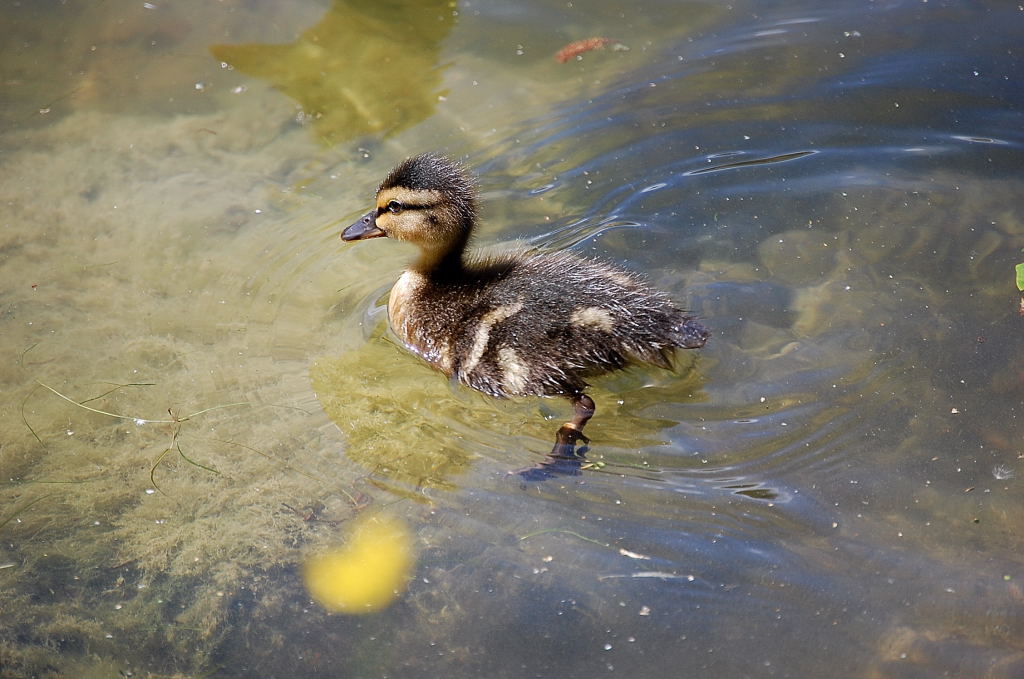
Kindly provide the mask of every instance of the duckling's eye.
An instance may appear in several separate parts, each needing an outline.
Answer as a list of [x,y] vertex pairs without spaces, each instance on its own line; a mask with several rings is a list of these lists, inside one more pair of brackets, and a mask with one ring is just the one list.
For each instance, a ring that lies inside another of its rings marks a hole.
[[387,210],[393,214],[397,214],[401,213],[404,208],[403,204],[397,201],[393,200],[387,204]]

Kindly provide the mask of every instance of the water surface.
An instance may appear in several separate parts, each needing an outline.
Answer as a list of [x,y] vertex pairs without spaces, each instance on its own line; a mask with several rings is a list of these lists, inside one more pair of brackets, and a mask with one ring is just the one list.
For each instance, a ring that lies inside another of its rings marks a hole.
[[[853,677],[1022,676],[1024,665],[1020,478],[1024,368],[1013,266],[1024,259],[1019,6],[984,2],[805,3],[801,2],[451,3],[407,13],[402,3],[252,2],[183,6],[170,3],[18,4],[5,8],[0,115],[0,243],[4,361],[0,451],[0,675],[358,677],[824,676],[840,666]],[[515,239],[618,261],[670,292],[714,331],[706,349],[682,357],[675,372],[644,366],[596,381],[587,469],[536,484],[507,473],[542,461],[569,406],[559,400],[494,401],[451,385],[397,344],[386,328],[383,298],[411,252],[385,240],[343,246],[337,231],[365,211],[380,177],[401,158],[427,149],[458,155],[479,174],[485,215],[479,245]],[[387,610],[364,616],[331,615],[309,600],[299,577],[304,558],[341,542],[348,520],[384,510],[407,523],[419,558],[407,588]],[[553,56],[569,42],[597,35],[627,48],[592,50],[561,64]]]

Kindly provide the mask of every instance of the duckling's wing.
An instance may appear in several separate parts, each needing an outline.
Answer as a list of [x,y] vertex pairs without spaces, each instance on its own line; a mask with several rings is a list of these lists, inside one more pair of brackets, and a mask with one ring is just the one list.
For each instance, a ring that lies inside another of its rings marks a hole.
[[586,388],[586,376],[624,367],[632,358],[670,368],[670,357],[675,346],[680,346],[678,330],[688,319],[665,294],[654,290],[638,277],[612,265],[563,253],[523,255],[491,276],[482,276],[477,281],[478,297],[461,321],[454,354],[458,357],[455,372],[462,381],[482,391],[502,396],[533,394],[578,394]]

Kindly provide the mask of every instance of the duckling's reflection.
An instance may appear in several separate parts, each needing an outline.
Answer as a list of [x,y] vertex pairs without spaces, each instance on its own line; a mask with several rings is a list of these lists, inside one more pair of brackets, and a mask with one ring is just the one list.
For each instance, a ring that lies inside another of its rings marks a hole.
[[[368,482],[413,499],[422,499],[421,493],[426,489],[453,490],[459,486],[459,478],[480,457],[502,460],[499,473],[524,484],[555,478],[580,476],[593,464],[594,468],[632,462],[632,451],[665,443],[664,431],[674,425],[683,412],[675,413],[670,405],[703,400],[701,375],[694,368],[697,359],[680,360],[674,373],[633,371],[602,382],[613,389],[599,388],[595,399],[605,405],[599,435],[603,459],[591,462],[589,440],[581,435],[571,445],[567,440],[546,450],[532,466],[523,468],[523,457],[542,453],[538,446],[549,436],[548,421],[532,408],[479,399],[462,385],[446,381],[425,363],[409,356],[378,322],[367,340],[351,350],[317,359],[310,367],[311,384],[325,413],[346,435],[345,457],[366,470]],[[553,400],[539,412],[546,417],[558,417],[564,408],[561,400]],[[620,398],[631,405],[625,408],[612,405]],[[372,323],[373,318],[365,315],[364,322]]]
[[583,465],[587,463],[586,453],[588,449],[587,445],[577,449],[573,446],[561,447],[556,443],[555,448],[549,453],[545,455],[545,459],[533,466],[509,473],[519,476],[523,482],[538,482],[561,476],[578,476],[582,474]]
[[290,44],[215,45],[210,48],[215,58],[246,74],[266,80],[298,102],[319,136],[328,145],[365,134],[391,134],[423,120],[432,113],[440,94],[441,68],[437,65],[441,44],[455,22],[449,0],[335,0],[324,17]]
[[[516,472],[525,480],[539,481],[555,476],[580,474],[582,465],[586,462],[586,445],[590,440],[581,432],[596,410],[594,402],[588,395],[581,393],[572,399],[574,410],[573,419],[560,427],[556,434],[556,440],[551,452],[546,455],[546,459],[534,466]],[[582,442],[584,446],[576,450],[576,442]]]

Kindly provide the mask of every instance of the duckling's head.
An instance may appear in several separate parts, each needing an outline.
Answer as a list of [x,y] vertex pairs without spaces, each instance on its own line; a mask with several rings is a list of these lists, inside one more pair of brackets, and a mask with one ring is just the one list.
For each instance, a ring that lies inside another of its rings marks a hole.
[[342,240],[349,241],[384,236],[413,243],[422,249],[420,267],[435,266],[453,257],[458,261],[469,239],[476,217],[476,188],[463,167],[443,156],[427,153],[410,158],[392,170],[377,190],[375,208],[344,230],[341,235]]

